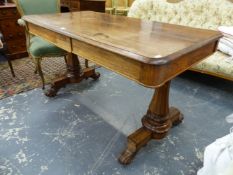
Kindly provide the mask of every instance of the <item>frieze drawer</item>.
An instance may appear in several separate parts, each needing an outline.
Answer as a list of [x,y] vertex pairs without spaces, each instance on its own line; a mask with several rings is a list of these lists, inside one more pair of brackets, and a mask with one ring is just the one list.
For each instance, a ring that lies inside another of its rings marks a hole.
[[20,53],[25,51],[26,43],[25,44],[24,40],[18,40],[14,41],[9,41],[8,44],[8,52],[9,54]]
[[4,8],[6,9],[1,9],[0,12],[0,18],[10,17],[14,16],[12,17],[17,16],[18,16],[18,14],[16,8],[9,8],[11,9]]

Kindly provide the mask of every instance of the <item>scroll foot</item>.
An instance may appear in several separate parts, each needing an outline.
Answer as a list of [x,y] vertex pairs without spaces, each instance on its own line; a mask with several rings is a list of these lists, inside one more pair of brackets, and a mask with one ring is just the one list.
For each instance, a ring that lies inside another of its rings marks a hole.
[[94,74],[89,77],[92,78],[94,80],[98,80],[100,76],[100,73],[99,72],[95,72]]
[[44,94],[48,97],[55,97],[56,96],[58,91],[59,91],[60,88],[57,88],[52,86],[48,89],[44,90]]
[[119,158],[119,162],[122,164],[126,165],[130,163],[132,163],[131,162],[136,154],[139,149],[140,151],[140,148],[146,145],[149,140],[150,140],[152,136],[152,132],[151,132],[143,127],[142,127],[128,137],[128,141],[126,149],[123,151]]
[[132,144],[129,140],[126,150],[123,151],[119,158],[119,161],[120,163],[125,165],[130,164],[136,154],[137,151],[136,146],[133,142]]
[[182,124],[183,119],[184,119],[183,115],[178,109],[174,107],[170,107],[169,109],[169,113],[170,119],[172,123],[172,125],[173,127],[179,125],[181,122]]

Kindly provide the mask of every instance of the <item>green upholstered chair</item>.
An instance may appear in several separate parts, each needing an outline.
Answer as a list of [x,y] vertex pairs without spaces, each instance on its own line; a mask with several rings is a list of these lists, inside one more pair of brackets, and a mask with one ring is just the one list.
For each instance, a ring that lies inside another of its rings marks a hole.
[[[27,25],[26,24],[24,20],[20,19],[19,18],[18,22],[20,25],[25,27],[26,34],[27,50],[30,56],[36,64],[36,72],[38,71],[39,74],[42,80],[43,86],[43,90],[45,86],[45,82],[43,74],[41,67],[41,62],[42,58],[50,57],[54,57],[61,56],[65,58],[65,61],[68,53],[65,51],[46,41],[40,37],[31,35],[28,31]],[[16,5],[19,12],[21,16],[25,15],[38,14],[46,14],[59,13],[60,11],[60,0],[15,0]]]

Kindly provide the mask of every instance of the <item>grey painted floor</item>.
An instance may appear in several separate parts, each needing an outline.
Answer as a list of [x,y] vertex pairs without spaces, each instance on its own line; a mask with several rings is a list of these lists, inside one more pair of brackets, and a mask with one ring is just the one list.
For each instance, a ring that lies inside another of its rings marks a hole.
[[171,85],[170,104],[177,107],[183,112],[185,118],[182,124],[172,129],[168,137],[160,141],[152,141],[140,151],[131,165],[123,166],[118,163],[117,158],[126,144],[126,136],[141,126],[140,119],[146,111],[153,92],[152,91],[113,73],[100,68],[101,76],[100,80],[95,82],[90,80],[85,81],[78,85],[71,85],[61,91],[57,97],[51,99],[44,96],[40,88],[8,98],[0,101],[0,175],[194,175],[202,165],[204,147],[219,137],[227,134],[231,125],[226,122],[225,117],[233,112],[233,83],[231,82],[195,73],[186,73],[175,79]]

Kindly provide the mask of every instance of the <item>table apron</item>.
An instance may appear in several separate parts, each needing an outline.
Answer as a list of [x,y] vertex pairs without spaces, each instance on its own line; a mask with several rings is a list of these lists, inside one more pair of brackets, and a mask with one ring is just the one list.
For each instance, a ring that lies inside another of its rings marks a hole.
[[38,36],[42,38],[67,51],[68,52],[72,52],[71,41],[70,37],[63,35],[53,31],[47,29],[33,24],[32,23],[28,23],[29,32],[34,35]]
[[166,64],[160,65],[147,64],[112,52],[92,45],[78,40],[72,39],[72,52],[78,55],[104,67],[112,71],[124,76],[129,79],[133,80],[142,85],[146,87],[153,88],[159,87],[191,67],[207,57],[213,53],[216,49],[217,43],[218,41],[206,44],[206,45],[193,51],[181,56],[177,59],[170,62]]
[[142,63],[138,61],[129,58],[109,51],[89,44],[78,40],[73,39],[72,42],[73,53],[78,55],[91,61],[106,68],[110,70],[126,77],[129,79],[136,81],[140,84],[140,79],[142,68]]

